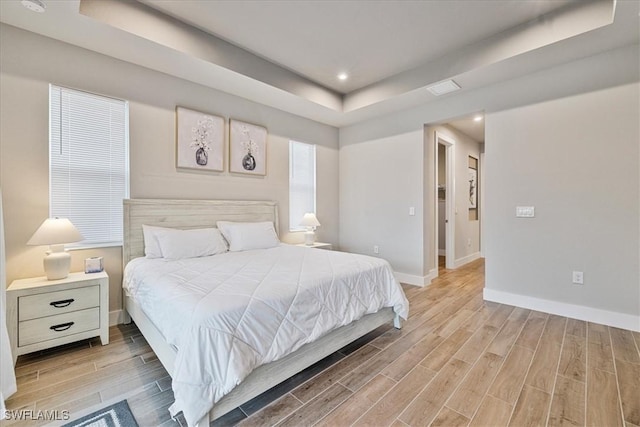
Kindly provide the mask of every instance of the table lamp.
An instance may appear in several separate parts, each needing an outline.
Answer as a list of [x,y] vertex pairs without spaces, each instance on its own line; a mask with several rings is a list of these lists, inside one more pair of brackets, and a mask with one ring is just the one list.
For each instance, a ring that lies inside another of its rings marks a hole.
[[45,220],[26,244],[34,246],[50,245],[50,249],[46,253],[43,263],[45,272],[48,280],[53,280],[62,279],[67,277],[70,269],[71,255],[64,249],[64,244],[83,240],[83,237],[73,224],[67,218],[50,218]]
[[305,244],[309,246],[313,245],[315,241],[315,231],[314,233],[315,228],[321,225],[316,217],[314,213],[305,213],[305,214],[300,224],[302,226],[304,226],[308,229],[305,233]]

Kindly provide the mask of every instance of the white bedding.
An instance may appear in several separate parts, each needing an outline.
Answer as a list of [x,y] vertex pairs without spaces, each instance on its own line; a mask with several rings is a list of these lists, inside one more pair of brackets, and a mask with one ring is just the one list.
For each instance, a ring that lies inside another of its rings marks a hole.
[[182,411],[189,425],[195,424],[213,405],[238,384],[257,366],[276,360],[315,340],[326,333],[385,307],[393,307],[395,312],[406,319],[408,314],[408,302],[387,261],[367,256],[284,245],[274,248],[222,254],[208,257],[176,260],[137,258],[128,263],[124,275],[124,287],[164,336],[167,342],[177,348],[177,358],[172,376],[175,402],[170,409],[172,414]]

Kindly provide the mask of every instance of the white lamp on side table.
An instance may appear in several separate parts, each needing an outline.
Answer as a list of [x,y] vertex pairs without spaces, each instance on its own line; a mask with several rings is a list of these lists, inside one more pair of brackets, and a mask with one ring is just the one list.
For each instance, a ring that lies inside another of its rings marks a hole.
[[314,213],[305,213],[305,214],[300,224],[302,226],[304,226],[308,229],[305,233],[305,244],[309,246],[313,245],[315,241],[315,231],[314,233],[315,228],[321,225],[316,217]]
[[46,275],[49,280],[63,279],[67,277],[70,269],[71,255],[64,249],[64,244],[71,243],[83,240],[83,237],[73,224],[67,218],[50,218],[45,220],[26,244],[33,246],[50,245],[50,250],[46,252],[46,255],[43,262]]

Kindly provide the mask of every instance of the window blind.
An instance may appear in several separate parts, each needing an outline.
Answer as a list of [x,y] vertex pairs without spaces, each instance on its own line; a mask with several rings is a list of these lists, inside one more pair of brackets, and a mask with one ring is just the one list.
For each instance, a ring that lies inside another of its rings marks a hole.
[[298,142],[294,141],[290,141],[289,182],[289,223],[290,231],[298,231],[306,229],[299,225],[305,213],[315,213],[316,207],[316,149],[315,145]]
[[67,217],[78,229],[84,238],[79,246],[122,245],[123,235],[122,227],[123,219],[122,200],[129,196],[128,143],[128,102],[61,87],[50,85],[50,217]]

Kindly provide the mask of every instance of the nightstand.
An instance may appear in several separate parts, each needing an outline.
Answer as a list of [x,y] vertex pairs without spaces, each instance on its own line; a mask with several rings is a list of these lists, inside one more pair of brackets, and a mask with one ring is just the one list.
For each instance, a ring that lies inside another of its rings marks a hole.
[[307,245],[304,243],[299,244],[295,245],[298,246],[310,248],[324,249],[328,250],[332,250],[332,244],[328,243],[316,242],[315,241],[313,245]]
[[7,324],[15,365],[16,356],[100,335],[102,346],[109,343],[108,307],[109,281],[106,272],[88,274],[82,273],[70,273],[67,278],[58,280],[48,280],[44,277],[16,280],[7,288]]

